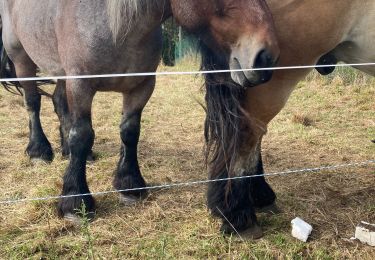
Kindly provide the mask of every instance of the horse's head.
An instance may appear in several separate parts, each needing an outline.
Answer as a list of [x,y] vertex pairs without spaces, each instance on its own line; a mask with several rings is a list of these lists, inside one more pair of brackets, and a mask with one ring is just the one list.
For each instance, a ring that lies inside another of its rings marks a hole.
[[[272,17],[264,0],[171,0],[172,11],[175,18],[179,23],[183,27],[194,34],[198,34],[204,44],[213,56],[217,56],[213,59],[217,64],[212,68],[221,69],[231,69],[235,70],[272,67],[277,61],[279,54]],[[251,87],[268,81],[272,75],[272,71],[241,71],[231,73],[232,80],[243,87]]]

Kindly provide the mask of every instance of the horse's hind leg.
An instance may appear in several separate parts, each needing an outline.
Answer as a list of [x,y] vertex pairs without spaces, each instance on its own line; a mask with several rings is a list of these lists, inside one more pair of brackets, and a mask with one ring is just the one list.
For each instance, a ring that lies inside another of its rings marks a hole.
[[[53,161],[53,153],[51,145],[48,140],[42,128],[40,120],[41,96],[38,91],[36,81],[30,81],[28,82],[20,82],[21,85],[24,90],[24,100],[29,116],[29,143],[26,149],[26,152],[32,160],[35,159],[40,159],[46,161]],[[17,77],[35,77],[36,73],[36,65],[25,55],[20,54],[14,62]],[[23,59],[19,59],[20,56]]]
[[[123,115],[122,122],[120,126],[121,137],[122,143],[120,157],[118,164],[115,178],[113,182],[115,189],[120,190],[138,188],[142,188],[146,186],[145,180],[143,178],[140,171],[137,156],[137,148],[139,139],[141,123],[141,115],[144,107],[151,96],[154,89],[155,82],[155,78],[153,77],[147,79],[142,85],[136,88],[131,93],[124,93]],[[122,192],[120,198],[123,203],[128,204],[135,202],[144,197],[147,192],[144,190],[140,190],[136,191],[132,191]]]
[[63,157],[65,157],[69,156],[69,146],[68,144],[69,132],[71,128],[71,120],[67,101],[66,92],[66,82],[63,80],[58,80],[55,91],[54,90],[53,97],[53,102],[55,111],[58,116],[60,123],[60,136],[62,153]]
[[[58,80],[55,90],[53,94],[53,102],[55,111],[58,116],[60,123],[60,130],[61,151],[63,157],[68,157],[70,153],[68,141],[69,136],[69,132],[71,128],[72,123],[67,100],[66,89],[66,80]],[[91,150],[87,159],[90,161],[94,160],[93,155]]]
[[92,128],[91,111],[92,102],[95,92],[87,86],[88,80],[71,80],[67,82],[66,88],[68,99],[69,109],[72,121],[72,126],[69,133],[69,137],[68,141],[70,153],[70,160],[63,179],[63,188],[62,195],[67,197],[61,198],[58,204],[58,210],[59,216],[63,217],[76,219],[76,214],[81,215],[79,211],[84,203],[85,208],[85,212],[89,214],[90,219],[93,215],[95,206],[95,202],[92,196],[86,194],[90,193],[86,179],[86,159],[88,154],[91,150],[94,140],[94,132]]

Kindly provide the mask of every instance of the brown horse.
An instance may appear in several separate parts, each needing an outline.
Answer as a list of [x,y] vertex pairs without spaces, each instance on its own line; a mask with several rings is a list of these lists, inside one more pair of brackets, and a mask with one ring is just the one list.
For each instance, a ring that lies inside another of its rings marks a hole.
[[[279,66],[313,65],[317,63],[331,64],[340,61],[348,63],[362,63],[375,62],[375,0],[266,0],[273,15],[281,51]],[[208,144],[208,153],[210,161],[210,175],[213,179],[231,176],[239,176],[264,174],[260,150],[262,138],[266,131],[268,123],[277,115],[284,106],[297,83],[309,73],[312,69],[295,69],[275,72],[272,80],[265,84],[244,90],[234,89],[225,85],[219,86],[207,84],[207,102],[208,110],[206,124],[206,136]],[[213,213],[221,218],[223,213],[226,217],[223,226],[223,230],[232,230],[232,226],[239,231],[252,227],[257,235],[261,236],[261,231],[257,226],[257,222],[252,205],[256,208],[263,208],[274,203],[276,196],[264,179],[259,177],[222,183],[215,183],[209,186],[208,195],[208,204]],[[375,66],[364,66],[357,68],[375,77]],[[330,73],[330,69],[319,69],[322,74]]]
[[[274,65],[279,54],[272,17],[264,0],[83,0],[79,1],[73,0],[58,1],[54,0],[0,0],[0,11],[4,46],[13,63],[18,77],[34,77],[38,68],[52,75],[63,75],[104,74],[134,72],[155,72],[160,60],[161,50],[161,22],[173,15],[180,25],[201,39],[205,67],[232,69],[255,67],[269,67]],[[54,100],[61,123],[62,136],[70,151],[70,161],[65,173],[62,195],[74,196],[61,198],[58,205],[59,216],[76,219],[76,210],[84,203],[88,212],[93,213],[95,209],[94,197],[78,195],[90,193],[86,180],[86,159],[92,147],[94,139],[91,118],[91,108],[94,95],[98,91],[116,91],[123,94],[123,116],[120,128],[122,142],[121,153],[114,181],[114,187],[120,190],[147,186],[141,175],[137,159],[137,147],[140,131],[140,121],[142,112],[153,91],[155,84],[155,77],[144,77],[101,79],[77,79],[58,82],[54,96]],[[40,96],[35,82],[21,82],[25,95],[25,103],[30,116],[30,142],[28,146],[28,152],[31,157],[43,157],[46,151],[50,153],[51,147],[41,127],[39,116],[40,106]],[[221,75],[218,82],[229,82],[236,89],[251,87],[268,81],[271,77],[271,71],[256,72],[239,72]],[[124,202],[132,202],[144,196],[145,191],[122,192],[121,197]]]

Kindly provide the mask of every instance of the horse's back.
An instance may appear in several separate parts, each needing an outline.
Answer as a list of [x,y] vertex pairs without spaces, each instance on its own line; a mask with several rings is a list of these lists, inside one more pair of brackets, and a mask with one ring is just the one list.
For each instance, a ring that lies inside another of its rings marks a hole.
[[[92,74],[151,71],[155,70],[159,62],[161,49],[161,30],[147,25],[148,18],[140,19],[137,24],[133,24],[124,42],[115,42],[109,25],[109,17],[107,13],[107,2],[99,0],[83,0],[79,1],[71,0],[58,1],[52,0],[4,0],[6,6],[1,15],[12,21],[5,32],[8,38],[13,38],[6,46],[10,57],[16,57],[20,51],[25,51],[34,63],[42,70],[54,75],[77,74]],[[132,83],[127,79],[125,84],[129,85],[141,79],[132,79]]]
[[10,57],[16,62],[24,62],[24,59],[30,59],[39,67],[44,70],[47,70],[53,74],[63,74],[60,58],[58,52],[58,48],[57,37],[55,31],[55,25],[57,14],[58,1],[48,0],[29,1],[15,0],[4,0],[3,8],[1,14],[4,25],[3,32],[3,37],[4,45]]

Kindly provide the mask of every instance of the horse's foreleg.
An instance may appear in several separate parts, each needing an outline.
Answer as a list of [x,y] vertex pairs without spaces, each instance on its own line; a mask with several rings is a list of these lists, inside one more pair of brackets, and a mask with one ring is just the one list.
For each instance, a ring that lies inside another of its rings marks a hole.
[[[116,175],[113,184],[116,190],[120,190],[136,188],[142,188],[146,186],[145,181],[142,176],[139,168],[137,156],[137,148],[140,132],[140,126],[141,112],[135,112],[132,114],[128,114],[123,116],[122,122],[120,128],[122,144],[120,154],[120,159],[117,166]],[[125,203],[132,203],[137,201],[143,197],[146,192],[144,191],[136,191],[122,192],[121,197],[121,201]]]
[[[274,204],[276,196],[272,189],[263,176],[257,177],[246,177],[248,176],[264,174],[260,150],[260,140],[255,142],[256,137],[252,136],[247,138],[243,135],[245,149],[238,156],[234,168],[235,177],[239,177],[239,179],[209,183],[207,196],[208,200],[208,206],[213,214],[223,220],[223,224],[221,230],[226,233],[243,232],[253,238],[258,238],[262,235],[262,231],[257,222],[256,214],[256,210],[263,209]],[[215,179],[228,178],[228,173],[225,169],[219,176],[215,176]],[[244,141],[249,138],[249,142]]]
[[[270,186],[266,181],[264,176],[260,176],[258,177],[253,177],[249,179],[250,183],[249,189],[251,198],[253,199],[254,205],[257,210],[262,212],[267,210],[274,211],[278,211],[274,204],[276,199],[276,195],[273,190]],[[259,154],[258,161],[256,167],[253,171],[250,171],[245,174],[249,176],[254,175],[263,175],[264,171],[260,148],[258,152]]]
[[68,142],[70,153],[70,161],[65,173],[63,180],[63,187],[62,196],[73,195],[73,197],[61,198],[58,205],[58,211],[60,216],[70,218],[80,214],[79,210],[82,206],[84,204],[86,212],[90,218],[93,216],[95,208],[95,201],[91,195],[79,195],[90,193],[86,180],[86,159],[94,143],[94,132],[92,128],[91,111],[92,102],[95,92],[89,88],[84,80],[73,80],[67,83],[67,93],[69,108],[72,120],[72,126],[70,130]]
[[[119,162],[118,163],[115,177],[113,183],[115,189],[120,190],[146,187],[146,183],[141,174],[139,167],[137,156],[137,148],[139,139],[141,123],[141,116],[143,109],[150,97],[153,91],[155,83],[155,78],[149,78],[140,86],[139,86],[129,93],[124,93],[123,114],[122,122],[120,126],[120,131],[122,143]],[[144,197],[148,193],[144,190],[121,192],[121,201],[126,204],[133,203]]]
[[[63,80],[58,80],[55,90],[53,94],[53,102],[55,111],[58,116],[60,123],[60,135],[62,154],[63,157],[68,157],[70,153],[69,148],[68,140],[69,136],[69,132],[72,124],[68,106],[67,98],[66,93],[66,82]],[[87,160],[90,161],[94,160],[92,151],[90,151]]]
[[[42,128],[40,118],[41,100],[41,96],[38,92],[36,82],[32,81],[28,82],[21,82],[22,87],[24,90],[24,102],[28,112],[29,116],[29,143],[25,151],[32,160],[39,159],[45,161],[53,161],[53,153],[51,145],[48,140]],[[36,67],[34,63],[26,56],[19,55],[24,58],[15,61],[15,66],[17,77],[35,77],[36,73]]]

